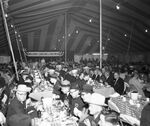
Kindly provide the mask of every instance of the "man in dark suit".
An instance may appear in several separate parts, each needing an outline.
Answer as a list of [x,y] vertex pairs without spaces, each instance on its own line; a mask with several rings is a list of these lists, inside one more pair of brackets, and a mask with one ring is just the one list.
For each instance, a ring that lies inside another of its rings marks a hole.
[[124,91],[124,83],[123,79],[119,77],[119,73],[117,72],[115,72],[114,75],[115,81],[113,87],[115,91],[121,95],[123,95]]
[[143,109],[141,113],[140,126],[149,126],[150,124],[150,103],[148,103]]
[[[65,80],[61,82],[61,91],[59,97],[60,95],[60,100],[65,103],[68,101],[68,103],[69,103],[70,97],[71,97],[69,93],[70,89],[70,82],[67,80]],[[69,104],[68,104],[68,105],[69,105]]]
[[105,85],[109,85],[113,87],[114,83],[114,78],[113,74],[109,71],[105,71],[104,75],[105,73],[105,77],[106,81],[105,79]]
[[80,118],[81,114],[85,104],[82,99],[80,95],[79,85],[75,82],[76,83],[72,83],[70,87],[70,94],[72,98],[70,104],[70,114]]
[[29,88],[25,85],[21,84],[19,85],[18,86],[16,92],[16,96],[10,103],[8,107],[8,109],[6,118],[8,126],[30,126],[31,122],[31,118],[28,114],[27,112],[25,103],[27,95],[27,92],[30,92],[31,88]]

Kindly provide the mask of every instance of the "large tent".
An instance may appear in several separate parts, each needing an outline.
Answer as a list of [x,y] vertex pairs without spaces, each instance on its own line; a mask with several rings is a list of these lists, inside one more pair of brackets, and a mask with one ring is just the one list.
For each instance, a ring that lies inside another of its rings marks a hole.
[[[19,42],[19,46],[22,46],[27,51],[65,51],[65,43],[67,52],[72,52],[75,54],[82,54],[99,52],[100,48],[99,43],[100,45],[100,0],[3,0],[4,4],[8,2],[8,6],[4,5],[6,17],[12,44],[14,50],[18,50],[17,45],[17,41]],[[150,50],[149,42],[150,36],[150,22],[149,24],[150,16],[150,0],[102,0],[102,38],[103,52],[112,53],[146,52]],[[1,11],[0,22],[1,27],[0,32],[0,48],[1,52],[6,52],[8,47],[8,43],[2,17],[2,12]],[[120,8],[116,9],[117,4]]]

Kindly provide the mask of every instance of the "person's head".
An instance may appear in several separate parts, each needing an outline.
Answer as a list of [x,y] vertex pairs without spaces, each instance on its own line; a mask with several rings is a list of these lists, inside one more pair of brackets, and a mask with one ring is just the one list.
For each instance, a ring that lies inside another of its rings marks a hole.
[[94,72],[95,75],[99,74],[98,73],[98,69],[95,69]]
[[145,77],[147,77],[143,74],[139,74],[138,79],[140,83],[144,83],[145,81]]
[[101,113],[103,109],[103,106],[106,106],[105,101],[105,97],[103,95],[96,93],[95,93],[91,94],[91,95],[88,101],[87,101],[89,104],[89,111],[91,115],[96,115]]
[[87,73],[84,77],[84,80],[87,81],[88,81],[90,77]]
[[81,80],[84,79],[84,74],[82,72],[79,77]]
[[99,124],[101,126],[119,126],[119,113],[118,113],[114,111],[110,110],[109,112],[108,110],[108,113],[101,114]]
[[114,74],[114,78],[117,80],[119,77],[119,72],[115,72]]
[[72,83],[70,87],[70,96],[71,94],[72,98],[76,98],[79,97],[79,93],[80,93],[79,89],[79,85],[76,83]]
[[61,91],[65,94],[67,94],[69,92],[70,88],[70,82],[67,80],[63,80],[65,81],[61,82]]
[[94,73],[93,69],[90,69],[89,74],[93,75]]
[[62,87],[61,86],[61,91],[65,94],[67,94],[69,92],[70,88],[69,86],[64,87],[66,86]]
[[102,75],[102,70],[100,68],[98,71],[98,75],[102,76],[100,75]]
[[103,75],[104,74],[106,70],[105,69],[103,66],[102,71]]
[[89,73],[90,68],[88,66],[84,66],[86,67],[83,67],[83,69],[85,73]]
[[56,65],[56,70],[61,71],[62,69],[62,65]]
[[16,96],[17,98],[20,102],[24,102],[26,100],[27,94],[27,93],[31,91],[31,88],[27,87],[26,85],[20,84],[19,84],[16,90]]
[[79,90],[77,89],[70,89],[70,94],[72,97],[73,98],[77,98],[79,95]]
[[27,74],[23,74],[22,77],[25,81],[28,76]]
[[70,74],[75,77],[79,76],[78,75],[78,69],[74,69],[70,71]]
[[110,71],[105,71],[104,75],[105,75],[106,78],[110,76]]
[[91,115],[96,115],[100,113],[102,113],[100,112],[104,109],[103,108],[101,105],[91,104],[90,102],[89,107],[89,111]]
[[93,92],[93,87],[90,85],[85,84],[83,87],[83,89],[81,93],[81,97],[85,103],[86,102],[87,102]]

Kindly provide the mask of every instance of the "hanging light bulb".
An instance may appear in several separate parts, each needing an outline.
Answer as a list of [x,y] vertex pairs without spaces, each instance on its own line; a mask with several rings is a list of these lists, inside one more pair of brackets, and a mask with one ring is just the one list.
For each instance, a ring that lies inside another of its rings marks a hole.
[[117,11],[118,10],[120,9],[120,5],[118,3],[116,6]]
[[105,50],[105,47],[103,45],[102,50]]
[[17,31],[15,31],[15,34],[17,34]]
[[148,29],[145,29],[146,34],[148,31]]
[[8,14],[5,14],[6,19],[8,16]]
[[11,23],[11,27],[13,28],[14,27]]
[[76,30],[76,34],[80,33],[78,32],[80,31]]
[[88,20],[90,21],[89,22],[91,23],[92,22],[92,18]]

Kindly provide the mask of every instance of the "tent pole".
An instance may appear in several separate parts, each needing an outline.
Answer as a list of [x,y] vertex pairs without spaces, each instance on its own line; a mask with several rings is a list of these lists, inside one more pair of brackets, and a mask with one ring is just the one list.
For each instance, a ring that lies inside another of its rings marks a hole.
[[9,32],[7,23],[4,10],[3,5],[3,4],[2,0],[0,0],[1,7],[3,20],[4,21],[4,25],[7,38],[10,49],[12,57],[15,70],[16,75],[16,79],[19,80],[17,69],[17,65],[15,59],[13,50],[12,46]]
[[67,12],[65,12],[65,40],[64,44],[65,48],[64,46],[65,54],[65,62],[67,62],[67,42],[68,38],[67,31],[68,33],[67,28]]
[[100,70],[102,67],[102,0],[100,0]]

